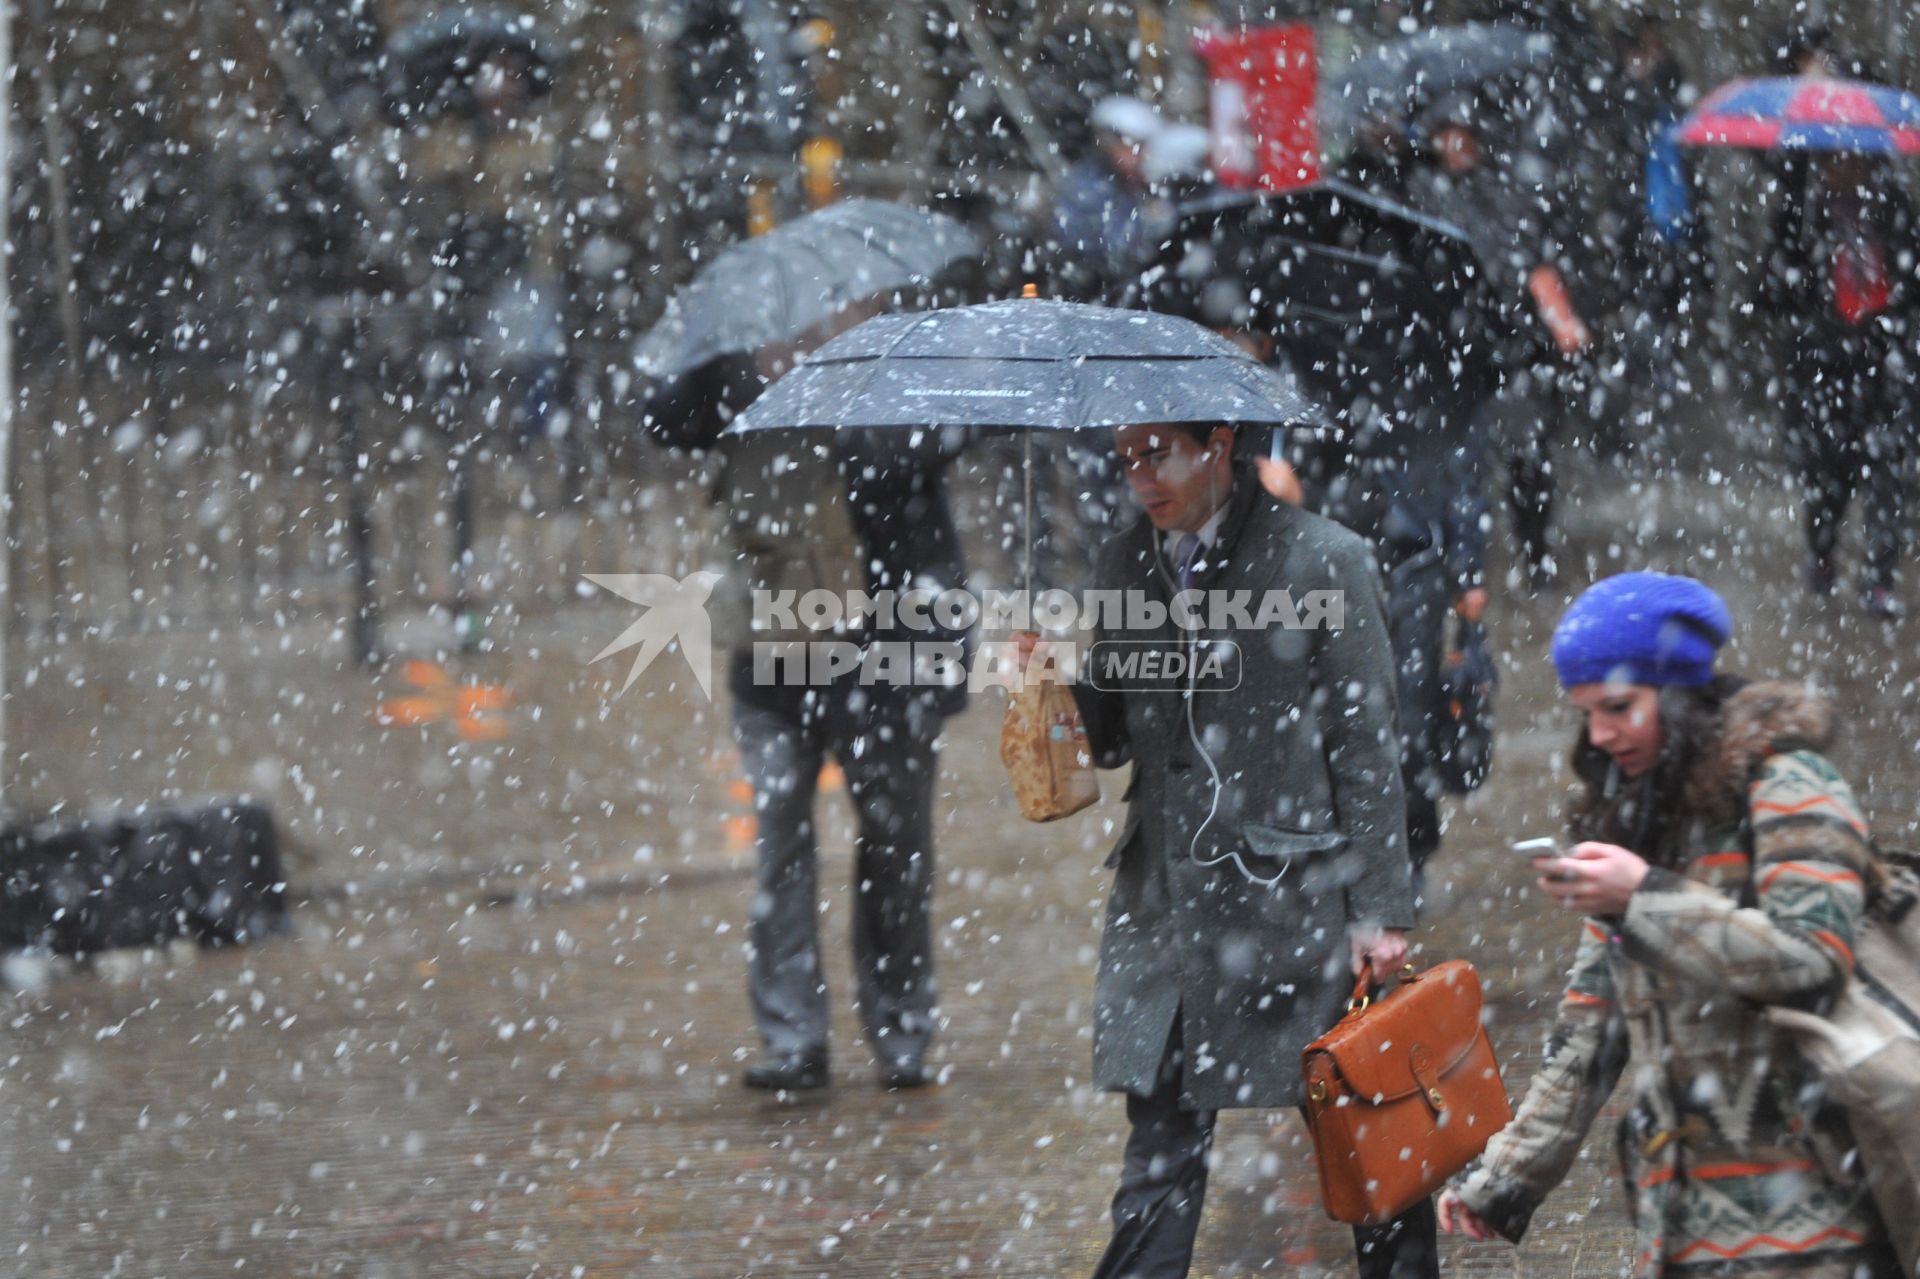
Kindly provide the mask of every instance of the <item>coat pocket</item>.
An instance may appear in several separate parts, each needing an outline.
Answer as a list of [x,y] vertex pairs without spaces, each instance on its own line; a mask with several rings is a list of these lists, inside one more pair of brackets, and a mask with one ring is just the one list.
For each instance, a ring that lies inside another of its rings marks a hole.
[[1139,833],[1141,822],[1141,817],[1136,807],[1130,804],[1119,835],[1102,865],[1107,869],[1113,869],[1119,866],[1127,847]]
[[1254,823],[1244,823],[1241,830],[1248,850],[1245,855],[1248,870],[1263,880],[1277,879],[1298,863],[1335,854],[1347,846],[1347,837],[1339,831],[1301,831]]

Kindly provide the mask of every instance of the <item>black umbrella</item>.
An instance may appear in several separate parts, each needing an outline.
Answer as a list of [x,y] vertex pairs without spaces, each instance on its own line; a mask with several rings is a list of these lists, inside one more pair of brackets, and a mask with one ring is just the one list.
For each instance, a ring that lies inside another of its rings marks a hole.
[[1489,358],[1491,311],[1480,264],[1460,228],[1337,181],[1280,194],[1216,196],[1185,206],[1125,298],[1132,304],[1197,320],[1208,327],[1243,329],[1272,336],[1289,366],[1318,400],[1345,407],[1358,398],[1430,397],[1444,387],[1458,387],[1473,395],[1492,375]]
[[1233,344],[1182,317],[1049,300],[1021,299],[953,309],[873,318],[828,343],[768,390],[731,425],[730,433],[794,427],[1077,429],[1157,422],[1231,422],[1252,425],[1303,424],[1322,420],[1321,411],[1280,374],[1260,364]]
[[826,344],[764,394],[729,427],[728,434],[791,428],[869,428],[869,436],[962,434],[972,429],[1015,429],[1025,434],[1026,569],[1022,581],[1031,581],[1033,484],[1032,433],[1037,430],[1078,429],[1161,422],[1224,422],[1266,426],[1325,423],[1324,415],[1291,382],[1216,334],[1180,317],[1051,300],[1025,299],[871,319]]
[[470,112],[475,108],[472,93],[474,74],[492,57],[503,57],[517,64],[530,95],[549,93],[559,56],[547,35],[530,17],[495,9],[458,7],[434,12],[400,30],[389,47],[388,108],[402,120],[434,115],[449,110]]
[[723,251],[671,300],[664,316],[640,341],[635,356],[641,372],[653,378],[677,377],[727,354],[749,354],[767,346],[791,342],[853,304],[891,294],[930,288],[946,270],[981,258],[980,245],[963,225],[947,217],[877,200],[853,199],[822,209]]
[[1370,117],[1410,117],[1420,105],[1454,89],[1467,88],[1511,74],[1551,65],[1557,48],[1551,35],[1510,23],[1483,22],[1431,28],[1384,44],[1356,59],[1323,86],[1318,103],[1322,127],[1330,137],[1344,136]]

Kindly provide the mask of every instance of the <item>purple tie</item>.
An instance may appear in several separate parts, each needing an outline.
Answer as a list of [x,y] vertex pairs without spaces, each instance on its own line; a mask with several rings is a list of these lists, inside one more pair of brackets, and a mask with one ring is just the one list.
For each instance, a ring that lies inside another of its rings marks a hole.
[[1185,592],[1193,587],[1195,569],[1203,550],[1203,543],[1195,533],[1184,533],[1176,544],[1176,577],[1179,592]]

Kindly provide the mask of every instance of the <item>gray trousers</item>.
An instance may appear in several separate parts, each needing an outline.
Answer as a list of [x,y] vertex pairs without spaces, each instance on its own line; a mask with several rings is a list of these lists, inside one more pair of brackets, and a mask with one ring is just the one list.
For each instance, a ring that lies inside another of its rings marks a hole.
[[758,876],[749,929],[749,987],[761,1039],[769,1056],[826,1054],[830,1016],[819,941],[819,902],[814,810],[820,766],[828,753],[840,764],[857,817],[852,940],[858,1002],[866,1034],[876,1053],[886,1062],[920,1057],[932,1032],[935,998],[930,903],[934,881],[931,808],[939,719],[903,708],[854,713],[838,706],[811,720],[762,707],[736,705],[735,736],[754,796],[758,827]]
[[[1181,1033],[1178,1016],[1151,1095],[1126,1097],[1130,1129],[1120,1187],[1112,1201],[1113,1237],[1094,1273],[1094,1279],[1185,1279],[1189,1272],[1205,1194],[1216,1111],[1183,1109],[1180,1103]],[[1360,1279],[1434,1279],[1438,1274],[1437,1217],[1432,1201],[1426,1199],[1386,1225],[1353,1228]]]

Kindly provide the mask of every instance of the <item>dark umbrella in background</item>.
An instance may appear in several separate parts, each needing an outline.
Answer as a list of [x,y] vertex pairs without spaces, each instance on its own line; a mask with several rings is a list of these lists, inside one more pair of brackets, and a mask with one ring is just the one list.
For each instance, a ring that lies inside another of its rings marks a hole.
[[528,16],[489,8],[473,9],[461,7],[435,12],[400,30],[389,45],[388,109],[402,122],[447,112],[470,112],[474,109],[473,82],[476,74],[489,59],[510,58],[524,77],[528,92],[537,96],[551,91],[559,55],[547,34]]
[[1382,45],[1358,58],[1324,83],[1318,102],[1324,139],[1342,141],[1369,118],[1411,118],[1423,104],[1451,91],[1471,88],[1505,76],[1550,66],[1556,55],[1556,42],[1550,34],[1509,23],[1485,22],[1432,28]]
[[924,313],[873,318],[826,344],[768,390],[728,428],[730,434],[793,428],[859,429],[905,433],[919,447],[919,438],[997,429],[1022,431],[1026,439],[1026,578],[1032,580],[1032,431],[1086,429],[1144,423],[1219,422],[1269,426],[1324,423],[1324,414],[1289,381],[1226,340],[1185,318],[1050,300],[1020,299]]
[[980,244],[964,226],[950,218],[879,200],[853,198],[807,215],[723,251],[670,300],[663,318],[640,340],[635,353],[640,372],[655,379],[679,378],[721,357],[752,354],[768,347],[789,344],[857,304],[930,288],[954,267],[982,259]]
[[1479,394],[1492,379],[1488,338],[1492,315],[1481,267],[1463,230],[1337,181],[1291,192],[1267,195],[1225,194],[1185,206],[1133,287],[1127,300],[1153,311],[1185,316],[1207,326],[1270,336],[1289,367],[1316,399],[1344,408],[1363,396],[1375,401]]

